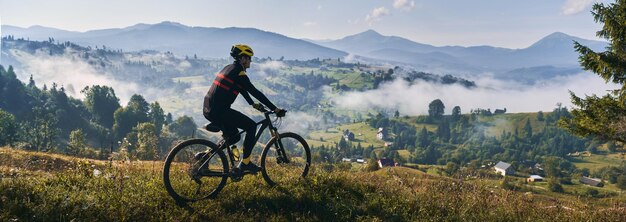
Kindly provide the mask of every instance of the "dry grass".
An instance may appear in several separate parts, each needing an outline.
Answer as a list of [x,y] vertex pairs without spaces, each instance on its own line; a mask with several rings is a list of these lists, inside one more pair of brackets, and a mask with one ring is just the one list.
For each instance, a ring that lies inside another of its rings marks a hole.
[[[560,199],[543,195],[504,190],[476,182],[462,182],[449,178],[431,175],[408,168],[388,168],[369,173],[344,171],[332,165],[315,165],[309,177],[304,180],[296,180],[282,186],[268,187],[260,176],[248,176],[238,183],[229,182],[216,199],[207,200],[180,207],[167,194],[162,183],[160,162],[113,163],[110,167],[107,162],[74,158],[65,156],[0,149],[0,209],[0,221],[69,221],[73,220],[84,221],[230,221],[238,220],[255,221],[528,221],[622,221],[626,216],[626,211],[622,203],[607,207],[595,204],[593,199],[581,200],[574,198]],[[100,175],[94,175],[94,170],[102,171]]]

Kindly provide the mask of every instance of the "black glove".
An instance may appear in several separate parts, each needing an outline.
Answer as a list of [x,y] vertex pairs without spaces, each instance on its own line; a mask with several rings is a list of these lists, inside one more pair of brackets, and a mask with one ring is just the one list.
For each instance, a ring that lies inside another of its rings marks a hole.
[[286,114],[287,110],[282,109],[278,108],[274,111],[276,113],[277,117],[284,117]]

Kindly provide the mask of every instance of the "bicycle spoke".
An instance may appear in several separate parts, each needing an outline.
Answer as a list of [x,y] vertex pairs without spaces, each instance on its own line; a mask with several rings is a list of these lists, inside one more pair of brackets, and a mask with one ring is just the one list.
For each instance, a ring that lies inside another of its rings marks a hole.
[[223,153],[219,152],[213,152],[211,147],[216,145],[204,140],[193,140],[186,141],[176,146],[168,156],[166,162],[164,169],[164,180],[169,193],[176,199],[180,199],[186,201],[193,201],[206,198],[216,194],[225,184],[227,177],[228,166]]
[[291,133],[281,134],[280,139],[272,140],[273,144],[267,144],[269,145],[263,152],[261,159],[262,159],[263,175],[266,181],[271,185],[282,184],[305,177],[307,175],[310,164],[310,152],[305,140],[295,134]]

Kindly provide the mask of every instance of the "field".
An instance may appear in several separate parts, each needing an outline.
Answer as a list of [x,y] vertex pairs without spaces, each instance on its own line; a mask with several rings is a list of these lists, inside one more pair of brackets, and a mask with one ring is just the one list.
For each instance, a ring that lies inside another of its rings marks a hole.
[[600,168],[604,167],[615,166],[619,166],[622,162],[626,161],[626,157],[623,155],[624,153],[618,154],[611,154],[607,155],[601,154],[599,155],[593,154],[590,156],[571,157],[568,159],[575,164],[577,168],[588,168],[591,172],[595,171]]
[[533,192],[520,192],[501,189],[483,180],[465,181],[427,174],[417,170],[402,167],[386,168],[373,172],[345,171],[336,165],[314,165],[311,174],[305,179],[274,187],[267,186],[260,176],[248,176],[238,183],[229,182],[217,198],[179,206],[168,195],[162,185],[161,172],[161,162],[112,162],[75,158],[61,155],[30,152],[0,148],[0,221],[231,221],[236,220],[271,221],[466,221],[622,221],[626,216],[626,208],[623,197],[595,198],[578,198],[567,196],[557,199],[552,196]]
[[306,140],[311,145],[317,147],[323,145],[327,147],[330,146],[334,147],[335,143],[339,142],[340,138],[343,138],[343,133],[346,129],[355,134],[356,141],[353,141],[353,146],[360,142],[362,147],[367,147],[371,145],[375,148],[380,148],[384,147],[384,142],[376,138],[377,131],[365,123],[364,122],[351,124],[343,125],[333,128],[321,131],[316,131],[309,134],[309,138],[311,138]]

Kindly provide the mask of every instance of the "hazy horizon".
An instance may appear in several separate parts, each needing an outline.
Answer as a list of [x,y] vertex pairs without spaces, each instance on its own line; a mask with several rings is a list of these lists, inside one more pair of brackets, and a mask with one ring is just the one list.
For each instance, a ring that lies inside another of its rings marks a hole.
[[[194,1],[123,1],[115,0],[94,6],[91,2],[64,0],[51,2],[30,0],[20,1],[0,0],[0,24],[27,27],[38,25],[72,31],[81,31],[127,27],[140,23],[153,24],[165,21],[172,21],[191,26],[214,27],[220,28],[233,27],[249,27],[279,33],[293,38],[318,40],[337,39],[371,29],[388,36],[400,36],[417,42],[439,46],[455,45],[462,46],[472,46],[487,45],[509,48],[524,48],[550,33],[561,32],[587,39],[598,40],[594,33],[601,28],[593,19],[589,9],[594,2],[610,2],[606,0],[513,1],[474,1],[470,2],[459,0],[436,1],[414,0],[388,0],[384,1],[366,0],[334,1],[326,0],[313,2],[307,1],[272,2],[256,0],[243,3],[223,0],[206,2]],[[113,12],[117,16],[110,16]]]

